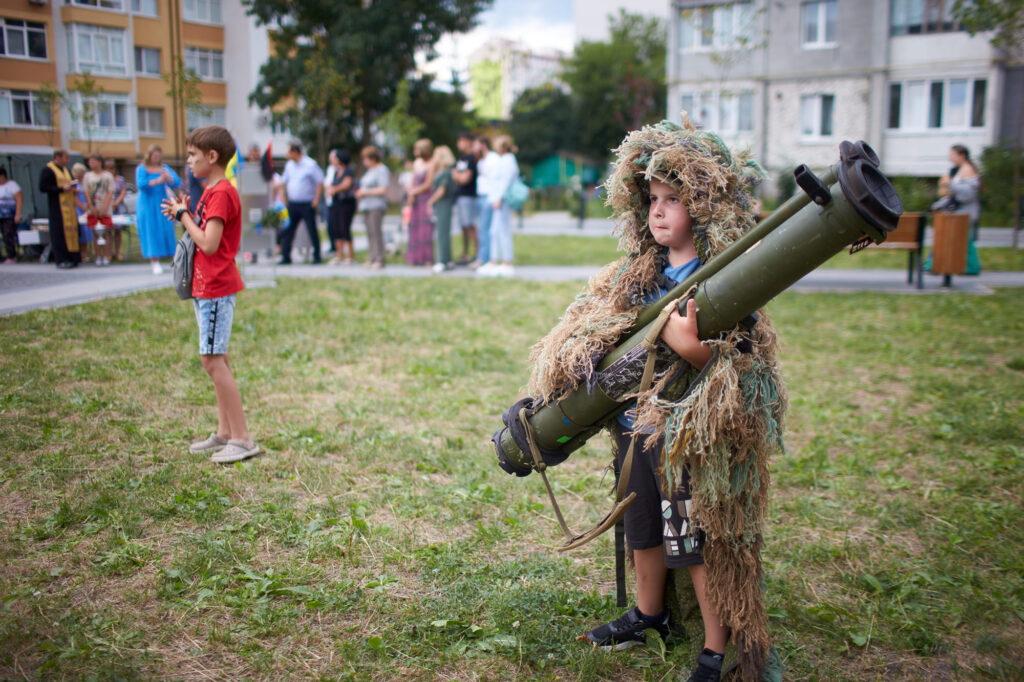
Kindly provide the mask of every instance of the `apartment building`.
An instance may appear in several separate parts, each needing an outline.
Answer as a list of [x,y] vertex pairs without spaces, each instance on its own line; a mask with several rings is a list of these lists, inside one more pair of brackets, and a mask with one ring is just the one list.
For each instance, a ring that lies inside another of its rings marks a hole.
[[[256,85],[259,66],[267,60],[270,48],[267,32],[246,15],[240,0],[0,0],[0,157],[47,155],[57,145],[85,155],[91,150],[133,164],[151,144],[160,144],[167,158],[181,160],[184,136],[193,128],[212,123],[228,126],[242,147],[254,142],[264,147],[274,136],[266,123],[266,114],[248,104],[248,95]],[[169,95],[168,75],[178,61],[202,78],[198,85],[201,106],[190,106]],[[47,106],[45,85],[63,93],[63,104],[54,112]],[[81,93],[82,79],[93,79],[95,87]],[[289,137],[281,135],[275,141],[282,152]]]
[[685,109],[697,123],[722,134],[732,144],[751,147],[757,159],[772,172],[801,162],[820,167],[835,161],[838,142],[863,138],[878,150],[885,173],[936,176],[948,170],[947,152],[951,144],[964,144],[975,154],[1014,131],[1021,107],[1008,104],[1020,101],[1021,71],[1006,65],[1004,57],[991,47],[988,35],[968,36],[951,17],[953,0],[754,0],[710,3],[706,0],[673,0],[669,31],[667,116],[677,121]]
[[516,42],[500,38],[493,38],[473,52],[468,59],[470,76],[469,83],[469,101],[478,115],[485,119],[498,120],[508,120],[514,101],[522,92],[529,88],[556,81],[564,54],[557,50],[534,50]]

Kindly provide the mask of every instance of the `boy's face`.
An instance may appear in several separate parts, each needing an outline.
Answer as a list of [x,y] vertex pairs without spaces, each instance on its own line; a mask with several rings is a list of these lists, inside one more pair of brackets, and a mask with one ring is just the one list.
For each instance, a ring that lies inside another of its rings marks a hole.
[[217,160],[217,152],[212,150],[203,152],[190,144],[187,148],[187,162],[193,175],[197,178],[204,178],[208,176],[213,166]]
[[681,250],[693,244],[693,221],[676,190],[665,183],[652,179],[650,189],[649,228],[657,243],[672,250]]
[[89,169],[94,172],[99,172],[102,168],[102,164],[100,160],[95,158],[89,158],[88,163]]

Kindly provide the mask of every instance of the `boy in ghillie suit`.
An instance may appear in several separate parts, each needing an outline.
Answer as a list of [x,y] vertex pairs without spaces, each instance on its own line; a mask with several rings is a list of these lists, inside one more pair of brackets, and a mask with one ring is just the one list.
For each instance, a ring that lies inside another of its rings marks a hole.
[[[620,467],[633,437],[637,438],[628,492],[638,493],[623,519],[635,569],[637,605],[621,617],[586,634],[594,646],[615,650],[646,642],[646,628],[668,637],[670,616],[664,600],[668,568],[689,570],[705,629],[704,647],[690,680],[720,680],[726,644],[731,636],[736,645],[738,668],[734,674],[744,680],[781,679],[781,662],[770,642],[761,591],[762,573],[760,554],[769,480],[768,459],[782,447],[781,432],[786,400],[776,361],[776,335],[767,317],[760,310],[755,324],[703,342],[697,338],[696,318],[701,314],[690,300],[684,317],[674,310],[663,330],[658,351],[660,370],[646,393],[626,395],[636,402],[610,425]],[[761,170],[744,154],[733,154],[715,134],[696,130],[686,117],[682,126],[666,121],[630,133],[616,151],[615,169],[605,185],[616,220],[620,248],[626,255],[597,274],[552,331],[533,348],[530,393],[550,403],[581,385],[597,381],[595,368],[647,306],[713,258],[753,226],[751,187],[761,179]]]

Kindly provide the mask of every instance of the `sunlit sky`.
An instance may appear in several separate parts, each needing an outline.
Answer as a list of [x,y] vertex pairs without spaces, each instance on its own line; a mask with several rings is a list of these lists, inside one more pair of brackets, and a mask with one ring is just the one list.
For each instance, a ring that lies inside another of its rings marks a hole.
[[428,64],[421,60],[421,68],[436,75],[438,82],[450,82],[452,68],[458,69],[465,80],[468,56],[492,37],[500,37],[520,42],[534,49],[558,49],[570,53],[575,42],[575,33],[571,0],[495,0],[491,8],[481,14],[478,26],[468,33],[443,37],[436,47],[439,57]]

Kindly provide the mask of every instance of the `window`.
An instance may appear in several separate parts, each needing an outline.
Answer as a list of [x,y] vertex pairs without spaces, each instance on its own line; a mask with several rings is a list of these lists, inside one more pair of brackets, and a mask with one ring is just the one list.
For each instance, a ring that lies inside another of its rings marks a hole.
[[929,130],[963,130],[985,126],[985,97],[987,89],[987,79],[950,79],[946,80],[897,82],[889,84],[888,128],[894,130],[918,131]]
[[682,109],[688,113],[694,123],[703,128],[726,134],[754,131],[754,92],[704,92],[702,93],[684,93],[681,98]]
[[46,60],[47,56],[45,24],[2,18],[0,22],[0,55],[8,57],[21,57]]
[[152,16],[158,16],[157,0],[131,0],[131,8],[133,13]]
[[68,25],[68,41],[69,71],[76,73],[88,72],[100,75],[126,76],[127,72],[125,49],[125,31],[121,29],[73,23]]
[[163,109],[159,108],[146,108],[140,107],[138,110],[138,131],[139,135],[154,136],[163,136],[164,132],[163,117]]
[[819,0],[811,2],[805,2],[802,7],[802,36],[801,41],[804,48],[820,48],[831,47],[836,44],[837,30],[837,0]]
[[187,113],[187,129],[191,131],[197,128],[209,125],[215,125],[226,126],[226,111],[224,107],[190,107]]
[[160,49],[141,47],[136,46],[134,49],[135,55],[135,70],[137,74],[160,76]]
[[16,91],[0,90],[0,127],[52,128],[52,110],[46,101],[40,98],[37,93],[29,91]]
[[185,46],[184,57],[185,67],[193,71],[204,79],[223,80],[223,51]]
[[801,98],[800,125],[801,136],[805,138],[824,138],[833,136],[834,108],[834,95],[828,94],[817,94],[815,95],[806,95]]
[[890,34],[894,36],[903,35],[954,31],[960,30],[960,26],[953,18],[952,11],[956,0],[892,0],[890,18]]
[[187,21],[218,24],[222,24],[221,5],[221,0],[182,0],[182,17]]
[[681,10],[679,45],[683,51],[693,51],[736,48],[750,41],[753,16],[752,3],[748,2],[733,3],[705,6]]
[[122,0],[66,0],[66,4],[70,4],[83,6],[94,7],[117,10],[122,10],[124,6]]
[[93,98],[84,98],[79,95],[78,100],[78,111],[80,116],[78,127],[82,136],[90,139],[127,140],[132,138],[128,112],[128,97],[124,95],[103,94]]

